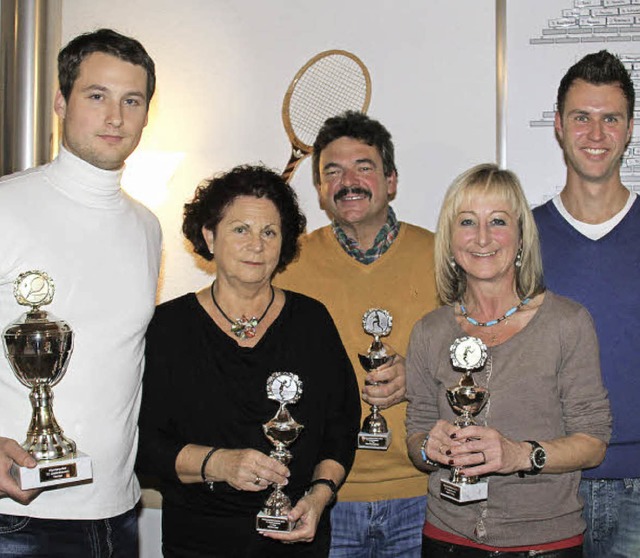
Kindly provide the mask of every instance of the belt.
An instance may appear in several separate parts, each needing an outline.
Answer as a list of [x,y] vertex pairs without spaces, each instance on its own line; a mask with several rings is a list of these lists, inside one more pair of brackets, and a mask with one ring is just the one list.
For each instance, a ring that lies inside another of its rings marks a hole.
[[563,549],[543,551],[537,550],[513,551],[492,551],[440,541],[423,536],[422,551],[423,558],[498,558],[502,557],[507,558],[583,558],[582,545]]

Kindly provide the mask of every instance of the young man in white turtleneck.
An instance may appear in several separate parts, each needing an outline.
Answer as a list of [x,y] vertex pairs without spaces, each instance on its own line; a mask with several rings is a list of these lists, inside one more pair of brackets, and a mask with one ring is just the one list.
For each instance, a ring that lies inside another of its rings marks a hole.
[[135,507],[141,493],[134,472],[145,331],[153,313],[160,261],[161,233],[158,221],[152,213],[121,190],[120,181],[125,160],[137,146],[148,117],[148,107],[155,88],[155,65],[140,43],[106,28],[74,38],[58,55],[60,89],[55,96],[55,110],[62,122],[62,143],[58,157],[48,164],[5,177],[0,182],[0,327],[4,328],[26,310],[14,300],[13,283],[20,273],[31,270],[45,271],[55,282],[55,297],[46,310],[70,324],[74,332],[74,347],[65,376],[55,388],[55,414],[66,435],[77,443],[78,449],[92,457],[93,481],[52,490],[21,490],[9,472],[12,464],[33,467],[37,463],[19,444],[25,437],[31,412],[27,389],[15,378],[5,357],[0,359],[0,557],[42,556],[71,558],[107,556],[132,558],[138,555]]

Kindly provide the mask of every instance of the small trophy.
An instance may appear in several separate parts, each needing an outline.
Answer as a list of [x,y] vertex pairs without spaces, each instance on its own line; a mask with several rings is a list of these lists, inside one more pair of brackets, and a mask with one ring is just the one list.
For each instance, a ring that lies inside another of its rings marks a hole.
[[[374,337],[366,355],[358,354],[361,366],[368,372],[384,364],[392,359],[394,355],[389,355],[379,338],[390,334],[392,327],[392,317],[388,311],[381,309],[368,309],[362,319],[362,324],[365,331]],[[371,405],[371,414],[364,419],[362,428],[358,435],[358,448],[370,450],[387,450],[391,441],[391,432],[384,417],[380,414],[377,405]]]
[[[485,345],[480,339],[473,337],[462,337],[455,340],[450,349],[450,357],[454,368],[465,371],[457,386],[447,389],[447,399],[454,412],[459,415],[454,424],[462,428],[476,424],[473,418],[484,406],[489,398],[489,391],[485,388],[476,385],[472,377],[472,372],[480,370],[485,364],[487,357],[487,349]],[[488,492],[488,482],[475,476],[460,475],[461,468],[455,467],[451,470],[450,480],[441,480],[441,497],[459,503],[486,500]]]
[[[267,394],[269,399],[277,401],[280,405],[276,415],[269,421],[263,425],[264,434],[275,447],[270,453],[270,457],[274,458],[287,466],[293,457],[287,447],[296,440],[304,427],[293,419],[286,407],[287,403],[295,404],[299,399],[302,393],[302,383],[296,374],[288,372],[275,372],[267,379]],[[275,485],[274,489],[256,518],[256,530],[263,532],[290,532],[296,524],[286,517],[292,508],[290,499],[282,491],[282,485]]]
[[12,465],[11,473],[23,490],[35,488],[46,488],[57,485],[85,481],[92,478],[91,460],[87,455],[77,452],[75,443],[64,435],[54,416],[52,407],[53,395],[51,388],[60,382],[66,371],[73,344],[73,332],[68,324],[39,308],[52,302],[55,291],[53,281],[45,272],[31,271],[20,274],[14,283],[14,295],[18,303],[32,308],[3,330],[3,343],[6,356],[15,375],[22,384],[31,389],[29,396],[33,410],[26,440],[21,446],[39,462],[34,469]]

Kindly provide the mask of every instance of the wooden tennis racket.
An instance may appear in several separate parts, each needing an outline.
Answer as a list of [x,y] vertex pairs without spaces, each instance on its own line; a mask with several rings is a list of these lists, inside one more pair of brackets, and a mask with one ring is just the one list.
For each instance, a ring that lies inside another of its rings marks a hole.
[[321,127],[327,118],[337,115],[347,110],[367,112],[371,95],[371,81],[369,71],[362,61],[352,53],[342,50],[327,50],[312,57],[296,74],[288,88],[283,101],[282,112],[283,123],[292,147],[290,158],[282,174],[285,181],[289,182],[299,163],[312,152],[315,139]]

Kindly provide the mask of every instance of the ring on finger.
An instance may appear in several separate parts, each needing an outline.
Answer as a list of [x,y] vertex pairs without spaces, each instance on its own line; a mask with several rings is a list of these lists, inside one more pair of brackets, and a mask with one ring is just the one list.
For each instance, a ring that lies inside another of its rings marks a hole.
[[260,485],[261,481],[262,481],[261,477],[257,476],[256,476],[254,481],[253,482],[254,485]]
[[443,449],[444,445],[440,445],[439,450],[438,450],[440,454],[444,454]]

